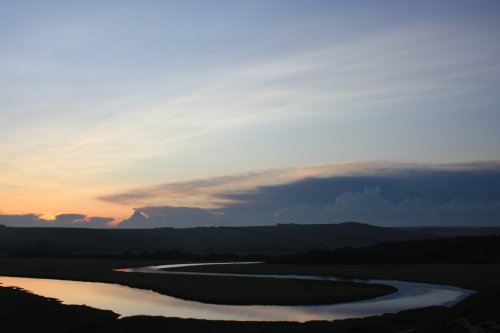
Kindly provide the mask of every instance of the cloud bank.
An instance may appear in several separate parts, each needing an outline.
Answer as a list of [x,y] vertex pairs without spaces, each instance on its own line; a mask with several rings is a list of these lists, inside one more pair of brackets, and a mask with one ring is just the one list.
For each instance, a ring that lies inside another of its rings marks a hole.
[[44,215],[36,214],[24,214],[20,215],[6,214],[0,214],[0,225],[15,227],[64,227],[69,228],[73,227],[88,228],[107,228],[113,220],[113,218],[101,217],[90,217],[80,214],[60,214],[56,216],[54,220],[48,220],[41,217]]
[[[355,221],[390,226],[435,225],[449,226],[454,225],[500,225],[500,164],[496,162],[443,165],[420,165],[376,163],[344,165],[340,168],[333,166],[324,166],[315,168],[274,170],[246,175],[214,178],[183,183],[163,184],[153,188],[139,190],[139,202],[157,201],[174,202],[192,198],[202,193],[205,199],[213,198],[215,205],[207,208],[168,205],[156,206],[143,206],[135,209],[135,214],[118,226],[121,227],[185,227],[219,225],[261,225],[281,223],[338,223],[346,221]],[[133,191],[103,198],[107,200],[122,203],[124,198],[128,200],[135,199]],[[281,177],[269,186],[258,181],[254,181],[255,186],[250,186],[252,178],[262,180],[277,173]],[[246,185],[238,190],[236,185]]]
[[[500,161],[439,165],[403,164],[384,162],[369,162],[276,169],[181,182],[169,183],[102,196],[100,200],[130,207],[136,207],[131,217],[120,222],[117,228],[139,228],[272,225],[279,223],[294,223],[307,224],[355,221],[384,226],[500,226]],[[11,226],[40,227],[75,227],[98,228],[113,227],[113,218],[91,217],[80,214],[60,214],[50,220],[44,215],[35,214],[15,215],[0,214],[0,224]]]
[[133,190],[97,197],[102,201],[130,206],[131,205],[154,205],[159,206],[167,204],[171,206],[193,206],[213,209],[219,207],[223,207],[240,200],[237,195],[249,195],[261,187],[292,183],[308,178],[343,176],[348,175],[384,174],[388,172],[392,173],[416,166],[409,164],[398,164],[386,162],[360,162],[356,163],[331,164],[316,166],[263,170],[236,175],[230,175],[179,182],[160,184],[152,187],[132,189]]

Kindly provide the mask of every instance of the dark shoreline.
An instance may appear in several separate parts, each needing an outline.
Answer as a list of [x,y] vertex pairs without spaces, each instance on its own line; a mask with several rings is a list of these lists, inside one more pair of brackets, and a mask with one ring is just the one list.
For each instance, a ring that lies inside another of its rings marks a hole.
[[432,333],[453,333],[468,332],[472,329],[483,332],[498,332],[500,310],[497,305],[500,294],[500,287],[491,288],[472,296],[451,308],[439,307],[431,307],[372,317],[331,321],[313,321],[304,323],[284,322],[249,322],[215,321],[159,317],[139,316],[120,318],[114,312],[76,305],[64,305],[56,300],[42,297],[17,289],[0,287],[0,331],[7,333],[50,332],[55,333],[85,333],[89,332],[102,333],[135,333],[140,330],[150,333],[170,332],[183,333],[214,332],[223,333],[228,332],[251,333],[265,332],[276,333],[344,333],[352,332],[389,333],[395,332]]
[[151,333],[158,332],[249,332],[313,332],[317,333],[330,332],[336,333],[351,332],[356,328],[361,327],[369,328],[369,332],[389,332],[396,331],[409,327],[417,327],[422,317],[436,319],[448,311],[446,308],[437,307],[406,311],[400,313],[360,319],[348,319],[329,322],[325,321],[316,321],[303,323],[287,322],[250,322],[216,321],[159,317],[139,316],[120,318],[113,312],[91,308],[86,306],[64,305],[53,299],[46,298],[13,288],[0,287],[0,329],[4,332],[15,333],[39,331],[55,332],[136,332],[140,329]]

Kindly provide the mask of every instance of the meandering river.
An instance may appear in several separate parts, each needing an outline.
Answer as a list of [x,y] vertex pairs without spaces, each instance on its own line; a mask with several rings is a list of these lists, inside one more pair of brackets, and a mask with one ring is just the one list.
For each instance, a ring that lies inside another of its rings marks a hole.
[[[331,320],[364,317],[435,305],[450,306],[470,295],[473,291],[451,286],[423,283],[388,280],[364,280],[360,282],[384,284],[398,288],[397,292],[384,296],[367,300],[329,305],[279,306],[252,305],[248,306],[211,304],[184,300],[147,290],[132,288],[115,284],[47,279],[11,277],[0,277],[0,285],[18,287],[42,296],[59,299],[63,304],[83,304],[96,308],[114,311],[122,316],[145,315],[215,320],[256,321],[294,321],[303,322],[313,320]],[[219,276],[247,277],[286,278],[314,280],[339,280],[333,276],[299,275],[237,274],[166,271],[161,269],[208,264],[180,264],[142,267],[138,268],[128,268],[117,270],[124,272],[138,272],[148,274],[218,275]],[[212,265],[229,263],[209,263]]]

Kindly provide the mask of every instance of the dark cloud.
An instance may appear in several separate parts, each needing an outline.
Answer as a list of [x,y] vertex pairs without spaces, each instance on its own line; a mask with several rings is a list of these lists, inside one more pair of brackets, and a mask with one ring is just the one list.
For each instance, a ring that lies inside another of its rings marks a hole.
[[85,222],[86,220],[86,216],[81,214],[60,214],[56,216],[55,222],[59,222],[66,223],[68,222],[73,223]]
[[[275,184],[276,172],[250,173],[242,177],[225,177],[159,186],[161,196],[168,195],[170,190],[177,196],[196,194],[207,195],[220,203],[211,209],[170,205],[155,206],[151,205],[139,206],[131,217],[120,224],[121,228],[186,227],[230,225],[234,226],[285,223],[338,223],[346,221],[356,221],[386,226],[421,225],[500,225],[500,162],[459,165],[391,167],[387,165],[342,175],[304,178],[291,176],[306,170],[307,175],[330,170],[328,166],[317,168],[286,170],[287,176],[281,179],[295,179],[284,183]],[[113,219],[102,217],[90,217],[80,214],[59,214],[54,221],[46,221],[36,214],[14,215],[0,215],[0,224],[12,226],[77,227],[106,228]],[[146,192],[145,198],[152,193]]]
[[128,219],[123,221],[119,226],[122,228],[146,228],[169,227],[191,227],[217,225],[218,223],[216,218],[217,214],[203,209],[184,207],[145,207],[136,209],[133,215]]
[[40,219],[39,219],[38,215],[33,214],[13,215],[1,214],[0,217],[0,224],[2,225],[9,226],[30,227],[35,226],[40,223]]
[[488,202],[469,200],[462,198],[453,198],[448,202],[436,203],[429,199],[415,198],[405,198],[397,203],[383,196],[379,188],[371,189],[367,188],[360,192],[347,192],[337,197],[333,202],[322,205],[303,204],[286,207],[276,211],[273,216],[280,222],[293,223],[303,223],[307,221],[311,223],[327,223],[333,221],[360,221],[378,225],[403,226],[429,225],[450,226],[479,225],[483,226],[500,224],[500,201]]
[[441,168],[411,168],[392,170],[385,170],[379,174],[314,178],[304,179],[286,184],[258,187],[250,191],[238,193],[218,193],[219,198],[227,200],[228,204],[216,209],[205,209],[182,207],[145,207],[136,210],[143,214],[139,219],[133,217],[123,226],[132,227],[150,226],[159,227],[169,226],[182,227],[208,225],[259,225],[281,223],[337,223],[347,221],[357,221],[381,225],[401,226],[408,225],[500,225],[500,168],[497,163]]
[[86,223],[98,225],[107,225],[112,222],[113,222],[114,219],[113,218],[105,217],[88,217],[85,222]]
[[490,169],[478,170],[444,170],[440,171],[415,169],[397,172],[391,175],[377,176],[357,176],[307,179],[288,184],[260,187],[257,191],[235,194],[222,194],[221,197],[237,202],[229,205],[238,206],[273,206],[284,203],[293,204],[309,203],[314,204],[325,204],[333,201],[340,195],[346,192],[361,192],[366,188],[377,188],[381,189],[385,197],[393,201],[398,202],[406,198],[425,198],[437,203],[445,203],[454,198],[465,198],[478,201],[493,202],[500,199],[500,169],[494,170]]
[[12,215],[0,214],[0,224],[3,225],[15,227],[68,227],[91,228],[105,228],[109,227],[109,223],[113,221],[113,218],[99,217],[87,217],[86,215],[78,214],[61,214],[57,215],[55,220],[49,221],[41,218],[40,215],[36,214]]

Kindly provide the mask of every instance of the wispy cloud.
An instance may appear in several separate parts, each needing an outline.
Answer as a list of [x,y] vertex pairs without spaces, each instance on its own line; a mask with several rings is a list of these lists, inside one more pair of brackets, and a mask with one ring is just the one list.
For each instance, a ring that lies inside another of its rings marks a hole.
[[[396,31],[378,31],[368,36],[349,40],[339,40],[332,46],[314,46],[282,55],[278,53],[267,55],[258,61],[234,59],[201,72],[162,73],[134,81],[120,91],[120,97],[112,94],[92,102],[75,99],[78,103],[49,105],[51,109],[59,110],[55,114],[40,112],[44,117],[37,120],[36,124],[23,122],[15,126],[17,131],[3,131],[0,143],[3,158],[0,170],[10,173],[14,167],[18,178],[28,178],[35,173],[42,173],[54,183],[60,179],[65,182],[79,179],[83,182],[94,182],[108,178],[110,169],[132,180],[137,176],[126,165],[142,165],[150,158],[167,160],[227,131],[251,127],[257,124],[301,121],[305,119],[328,119],[343,118],[360,113],[382,113],[398,109],[398,113],[413,112],[415,103],[441,103],[451,97],[463,96],[480,91],[485,80],[500,77],[500,66],[494,57],[500,51],[493,46],[486,50],[478,45],[477,36],[471,32],[458,36],[458,31],[437,26],[403,27]],[[156,87],[165,86],[164,77],[175,74],[175,80],[190,83],[177,90],[165,88],[166,94]],[[27,119],[39,116],[28,109],[39,106],[32,105],[19,112]],[[494,36],[483,35],[484,40]],[[18,122],[20,118],[14,117],[12,121]],[[478,96],[468,100],[477,100]]]
[[[2,51],[0,55],[0,175],[0,203],[11,212],[78,211],[81,206],[85,214],[123,216],[129,212],[108,203],[114,202],[136,206],[169,204],[217,208],[230,202],[218,193],[246,190],[267,184],[278,184],[337,172],[312,168],[278,169],[287,165],[329,164],[338,161],[376,159],[432,161],[449,161],[499,158],[498,151],[498,90],[500,76],[498,30],[483,27],[483,16],[467,16],[466,23],[449,14],[437,17],[426,14],[387,4],[350,7],[323,2],[310,7],[286,3],[286,14],[281,3],[232,4],[230,13],[223,2],[216,5],[157,3],[147,5],[75,4],[26,10],[24,5],[0,4]],[[410,20],[385,20],[388,6]],[[195,184],[182,179],[213,179],[215,184]],[[242,170],[262,170],[256,173],[241,174]],[[238,174],[230,177],[212,177],[221,174]],[[477,5],[459,5],[476,10]],[[130,26],[132,18],[141,24]]]
[[241,174],[207,178],[181,182],[165,183],[145,188],[140,188],[109,195],[100,196],[99,199],[108,202],[130,206],[181,206],[198,207],[211,209],[218,208],[234,204],[249,197],[249,193],[259,193],[260,188],[293,183],[312,178],[350,177],[375,176],[379,177],[410,174],[410,178],[414,177],[415,171],[430,172],[446,171],[450,172],[484,170],[497,170],[500,166],[499,161],[455,164],[430,164],[379,162],[364,162],[337,164],[303,167],[296,167],[258,171]]
[[367,173],[375,170],[382,171],[387,168],[394,169],[405,165],[397,165],[387,162],[363,162],[303,167],[295,167],[280,169],[274,169],[257,171],[240,174],[206,178],[180,182],[167,183],[145,188],[140,188],[109,195],[100,196],[99,199],[108,202],[130,206],[165,204],[181,206],[185,205],[212,208],[223,206],[234,201],[221,197],[225,195],[246,192],[254,190],[261,186],[267,186],[287,183],[311,177],[322,177],[346,174]]

